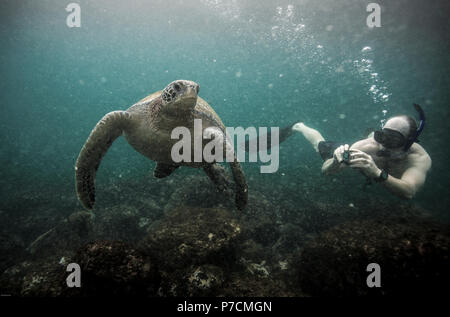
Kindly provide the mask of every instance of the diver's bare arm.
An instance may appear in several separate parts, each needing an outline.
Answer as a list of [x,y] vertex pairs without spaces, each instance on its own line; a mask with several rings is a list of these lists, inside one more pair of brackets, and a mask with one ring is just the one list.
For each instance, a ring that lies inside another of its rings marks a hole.
[[323,174],[327,174],[329,175],[337,173],[338,171],[342,170],[343,164],[337,162],[334,158],[330,158],[323,163],[322,168],[322,172]]
[[431,166],[431,160],[428,155],[424,155],[417,160],[414,165],[410,167],[405,171],[400,179],[394,177],[389,175],[387,180],[383,184],[389,191],[398,196],[402,198],[408,199],[412,199],[425,182],[426,175]]
[[417,190],[415,186],[406,182],[401,179],[396,178],[390,175],[389,174],[388,178],[383,184],[390,192],[401,198],[408,199],[412,199],[414,196]]
[[303,134],[304,137],[309,141],[316,151],[316,152],[320,151],[318,149],[318,145],[321,141],[325,141],[324,137],[320,134],[320,132],[307,126],[304,123],[300,122],[295,124],[292,128],[294,130],[299,132]]

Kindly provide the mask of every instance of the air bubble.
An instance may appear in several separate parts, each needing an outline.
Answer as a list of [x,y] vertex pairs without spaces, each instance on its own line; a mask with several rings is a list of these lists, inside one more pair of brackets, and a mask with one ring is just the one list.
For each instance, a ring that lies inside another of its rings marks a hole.
[[287,17],[291,17],[293,13],[294,7],[293,5],[288,5],[287,8]]
[[339,66],[335,69],[335,72],[339,73],[343,73],[344,71],[344,67],[341,65]]

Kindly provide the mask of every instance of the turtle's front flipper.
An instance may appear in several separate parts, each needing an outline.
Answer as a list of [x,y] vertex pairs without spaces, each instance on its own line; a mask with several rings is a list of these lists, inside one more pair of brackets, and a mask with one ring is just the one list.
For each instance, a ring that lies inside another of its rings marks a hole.
[[217,187],[220,192],[228,193],[227,192],[230,188],[231,190],[231,183],[227,175],[225,168],[217,164],[209,164],[204,167],[203,168],[205,172],[211,180]]
[[98,168],[103,157],[115,139],[120,136],[126,127],[130,118],[130,114],[124,111],[115,111],[107,114],[99,121],[92,131],[84,145],[79,155],[75,165],[76,177],[76,187],[78,198],[85,208],[92,209],[95,202],[95,175]]
[[179,167],[180,166],[163,163],[158,162],[155,168],[153,173],[154,177],[159,178],[163,178],[169,176],[173,171]]

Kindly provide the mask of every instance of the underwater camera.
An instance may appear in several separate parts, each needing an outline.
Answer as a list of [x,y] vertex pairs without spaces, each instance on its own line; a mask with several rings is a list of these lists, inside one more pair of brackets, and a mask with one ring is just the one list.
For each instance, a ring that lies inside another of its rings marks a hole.
[[343,152],[343,162],[348,165],[350,162],[350,152],[351,151],[347,150]]

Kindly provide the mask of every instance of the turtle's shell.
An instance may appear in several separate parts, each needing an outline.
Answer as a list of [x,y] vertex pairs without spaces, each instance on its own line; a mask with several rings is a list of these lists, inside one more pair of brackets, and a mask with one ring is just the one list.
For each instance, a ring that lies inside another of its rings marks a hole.
[[[163,106],[161,96],[162,91],[158,91],[142,99],[126,111],[131,115],[130,124],[124,133],[128,142],[137,151],[155,161],[172,163],[171,152],[172,146],[180,140],[172,139],[171,135],[173,130],[178,127],[185,127],[189,129],[191,133],[192,144],[192,150],[194,145],[193,141],[194,131],[194,119],[202,119],[202,130],[209,127],[218,127],[220,130],[225,131],[225,127],[219,116],[205,100],[198,96],[195,107],[189,113],[183,112],[168,114],[161,110]],[[196,166],[199,164],[181,164],[184,165]]]

